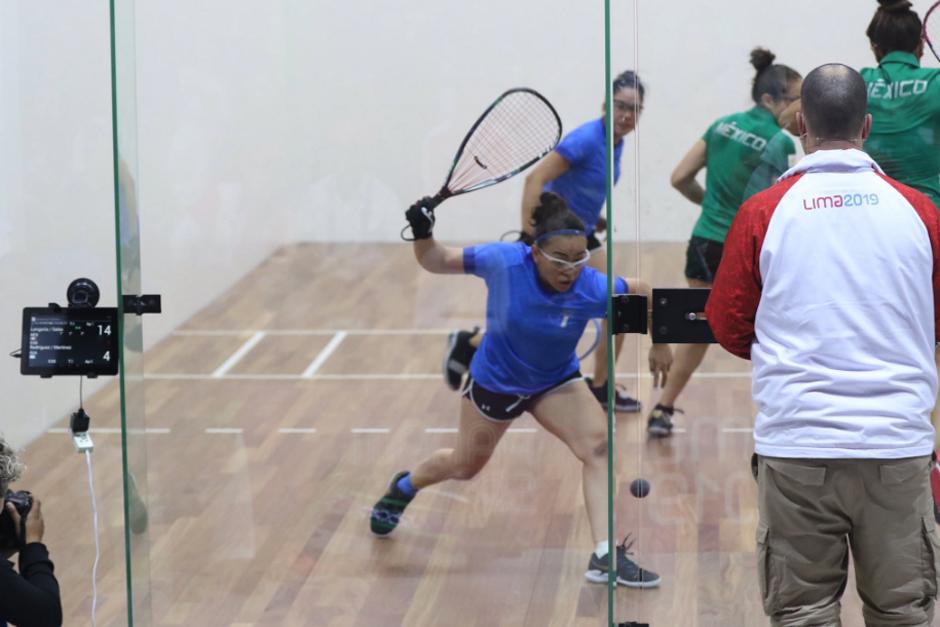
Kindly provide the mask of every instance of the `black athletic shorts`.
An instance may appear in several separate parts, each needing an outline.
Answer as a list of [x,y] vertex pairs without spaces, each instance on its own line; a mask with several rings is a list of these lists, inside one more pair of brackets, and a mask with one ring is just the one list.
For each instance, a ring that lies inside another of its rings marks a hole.
[[544,395],[573,381],[583,380],[583,374],[577,369],[557,383],[530,395],[505,394],[492,391],[482,387],[469,374],[461,394],[470,400],[480,414],[491,420],[499,421],[512,420],[529,410]]
[[723,253],[723,243],[699,237],[693,236],[689,241],[686,257],[685,276],[689,279],[695,279],[709,283],[713,283]]

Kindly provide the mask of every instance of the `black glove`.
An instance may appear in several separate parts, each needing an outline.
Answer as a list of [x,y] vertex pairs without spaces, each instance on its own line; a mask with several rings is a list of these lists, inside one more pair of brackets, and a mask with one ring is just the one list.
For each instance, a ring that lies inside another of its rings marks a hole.
[[405,216],[411,228],[414,240],[421,240],[431,238],[435,219],[434,210],[426,207],[431,205],[431,198],[426,196],[421,199],[409,207],[405,214]]

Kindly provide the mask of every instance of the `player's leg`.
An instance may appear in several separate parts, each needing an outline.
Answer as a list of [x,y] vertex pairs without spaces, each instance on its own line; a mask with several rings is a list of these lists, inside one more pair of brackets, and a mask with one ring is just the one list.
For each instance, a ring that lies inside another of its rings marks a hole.
[[374,534],[387,535],[396,527],[404,510],[420,489],[449,479],[466,480],[473,478],[486,464],[502,436],[511,423],[513,419],[497,420],[484,417],[472,401],[467,391],[473,387],[474,382],[470,380],[461,401],[459,424],[455,447],[438,449],[416,466],[412,472],[404,471],[397,473],[389,484],[387,492],[373,507],[371,517],[371,527]]
[[[681,344],[676,348],[674,360],[665,386],[664,386],[658,402],[648,416],[648,430],[651,435],[663,437],[670,435],[673,427],[672,418],[676,410],[675,403],[695,371],[701,363],[708,349],[709,344]],[[722,243],[697,237],[692,237],[687,248],[685,273],[689,288],[710,288],[719,264],[723,248]]]
[[[608,331],[607,320],[603,320],[600,331],[601,335],[594,352],[595,359],[593,372],[593,376],[587,379],[588,384],[596,399],[606,408],[608,399],[606,384],[608,380],[608,353],[606,340]],[[615,385],[614,394],[615,411],[628,412],[639,412],[642,408],[641,403],[636,399],[628,395],[625,388]],[[589,240],[589,248],[591,252],[591,258],[588,265],[602,273],[607,273],[607,252],[595,237]],[[624,336],[618,334],[614,339],[614,363],[616,363],[623,346]]]
[[[572,379],[534,399],[529,409],[539,423],[566,444],[582,465],[582,488],[593,539],[597,545],[589,560],[586,576],[592,582],[606,582],[610,563],[607,547],[607,444],[606,417],[589,392],[577,379]],[[631,587],[653,587],[659,585],[660,577],[655,573],[641,568],[628,557],[629,546],[618,546],[617,551],[617,582]]]
[[[675,356],[665,385],[662,391],[658,402],[650,413],[648,420],[648,430],[651,435],[660,436],[670,436],[673,427],[672,418],[676,411],[675,403],[681,393],[702,361],[709,347],[709,344],[680,344],[675,349]],[[688,279],[689,288],[704,288],[711,287],[709,283],[693,279]]]

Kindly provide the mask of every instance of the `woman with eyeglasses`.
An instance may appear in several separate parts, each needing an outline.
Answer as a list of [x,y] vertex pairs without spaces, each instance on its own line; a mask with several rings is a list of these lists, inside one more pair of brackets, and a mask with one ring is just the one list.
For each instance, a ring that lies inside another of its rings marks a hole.
[[[774,63],[775,55],[768,50],[757,48],[751,51],[750,60],[756,71],[751,92],[754,106],[748,110],[723,117],[714,122],[681,160],[671,176],[671,185],[693,203],[701,205],[701,213],[695,225],[687,248],[685,274],[689,287],[710,288],[721,259],[724,239],[741,204],[754,194],[772,185],[789,167],[790,156],[795,154],[795,142],[781,128],[782,120],[795,120],[803,77],[789,66]],[[709,344],[684,344],[677,347],[675,362],[657,404],[648,416],[648,433],[660,437],[670,436],[676,400],[704,357]],[[695,178],[702,169],[706,169],[705,188]]]
[[[378,535],[388,535],[397,525],[404,510],[420,489],[451,479],[470,480],[484,467],[512,421],[526,411],[567,446],[582,464],[583,493],[593,540],[598,544],[590,559],[585,578],[594,582],[606,582],[610,564],[607,547],[607,439],[605,415],[582,380],[575,348],[588,321],[606,314],[607,277],[586,264],[590,257],[584,224],[556,193],[542,193],[532,215],[534,244],[498,242],[462,248],[440,246],[431,236],[435,217],[418,202],[405,213],[413,232],[415,258],[426,271],[443,274],[471,273],[485,280],[488,292],[486,317],[487,331],[473,360],[461,400],[456,446],[437,450],[411,470],[395,474],[385,495],[373,506],[370,529]],[[628,556],[626,545],[617,549],[616,573],[619,583],[632,587],[658,586],[659,576],[636,565]],[[655,379],[666,375],[672,358],[668,345],[653,345],[648,358]],[[649,285],[639,279],[615,279],[615,293],[650,294]]]
[[[605,231],[607,226],[601,214],[607,199],[606,140],[606,106],[602,106],[602,117],[588,121],[566,134],[554,151],[541,160],[526,178],[522,201],[522,240],[531,243],[534,231],[531,219],[542,192],[549,191],[560,195],[584,224],[590,258],[587,265],[602,272],[606,272],[607,262],[606,250],[595,233]],[[643,107],[645,86],[633,71],[625,71],[616,77],[612,85],[613,106],[614,182],[619,181],[623,138],[634,130]],[[461,376],[467,369],[480,338],[475,331],[458,331],[451,335],[444,363],[445,379],[454,390],[460,386]],[[587,381],[597,400],[606,408],[607,402],[607,348],[605,340],[596,343],[594,374]],[[614,386],[614,410],[625,412],[640,412],[641,404],[620,386]],[[621,350],[623,337],[617,336],[615,346],[615,361]],[[606,323],[601,326],[601,336],[606,337]]]

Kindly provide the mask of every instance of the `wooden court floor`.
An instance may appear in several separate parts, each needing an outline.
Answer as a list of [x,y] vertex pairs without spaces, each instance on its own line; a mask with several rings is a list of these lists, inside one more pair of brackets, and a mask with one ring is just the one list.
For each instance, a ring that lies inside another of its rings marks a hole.
[[[606,624],[606,588],[584,582],[583,575],[592,544],[582,504],[579,466],[567,449],[526,416],[517,420],[485,470],[472,482],[443,484],[422,492],[391,539],[376,539],[368,532],[368,512],[392,474],[451,442],[456,423],[458,397],[443,385],[439,370],[447,329],[481,323],[484,303],[483,282],[472,277],[435,277],[419,270],[407,245],[302,244],[281,249],[146,354],[146,423],[132,435],[132,455],[146,454],[146,477],[137,477],[149,503],[149,531],[135,537],[138,591],[149,591],[153,626],[201,626],[597,626]],[[616,620],[643,620],[657,627],[748,627],[767,624],[760,609],[755,564],[756,487],[749,473],[752,414],[748,365],[715,347],[681,399],[677,433],[666,441],[647,440],[644,415],[619,415],[615,436],[616,464],[623,482],[615,495],[618,534],[633,533],[637,561],[663,575],[659,590],[615,590]],[[48,542],[62,587],[67,626],[90,624],[94,544],[84,458],[73,453],[64,422],[26,448],[27,486],[43,500]],[[126,592],[118,394],[114,384],[85,402],[93,419],[94,475],[101,526],[102,553],[98,571],[98,626],[125,625]],[[615,268],[640,273],[658,286],[680,286],[684,249],[680,243],[617,247]],[[630,338],[618,365],[619,379],[651,406],[650,378],[637,374],[645,362],[646,339]],[[861,627],[860,605],[851,580],[844,601],[844,626]],[[650,479],[653,492],[644,500],[633,499],[626,487],[635,476]],[[166,303],[172,303],[172,286],[161,286]]]

